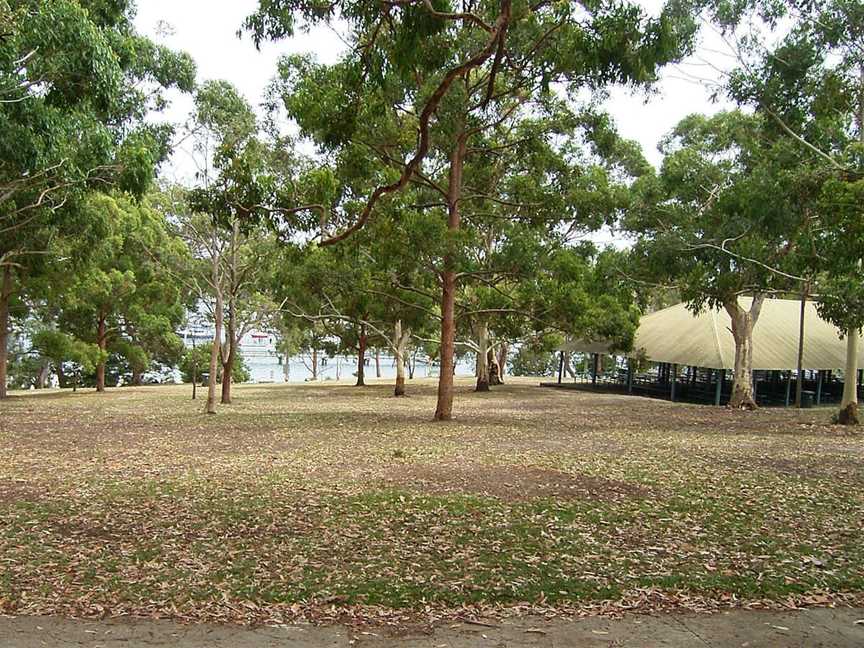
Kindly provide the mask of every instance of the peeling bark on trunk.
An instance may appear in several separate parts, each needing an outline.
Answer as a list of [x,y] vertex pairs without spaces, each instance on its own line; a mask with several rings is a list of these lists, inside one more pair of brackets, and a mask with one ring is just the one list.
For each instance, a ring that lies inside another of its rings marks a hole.
[[105,380],[106,362],[104,355],[107,349],[106,316],[100,313],[97,324],[97,345],[104,354],[96,368],[96,390],[101,393],[105,391]]
[[359,337],[358,352],[357,378],[355,386],[365,386],[365,360],[367,345],[367,333],[365,324],[361,324]]
[[396,321],[394,328],[394,345],[396,369],[396,382],[394,392],[395,397],[405,396],[405,367],[406,363],[405,350],[410,339],[411,335],[410,329],[403,331],[401,319]]
[[494,353],[491,349],[487,352],[487,361],[489,377],[489,382],[490,386],[498,386],[502,384],[499,374],[499,366]]
[[46,389],[48,382],[48,378],[50,374],[50,363],[46,361],[40,366],[39,372],[37,376],[35,385],[36,389]]
[[214,253],[213,260],[211,282],[215,292],[215,310],[214,321],[215,329],[211,352],[209,367],[208,391],[205,409],[206,414],[216,414],[216,390],[218,366],[220,360],[223,323],[223,296],[219,279],[219,256]]
[[2,282],[0,286],[0,399],[5,399],[8,395],[7,389],[8,373],[8,348],[9,326],[9,304],[11,299],[12,289],[12,268],[7,265],[3,267]]
[[477,381],[475,391],[480,392],[488,392],[490,389],[490,377],[488,357],[489,353],[488,344],[488,326],[485,320],[479,320],[477,327],[477,339],[478,343],[477,360]]
[[229,298],[228,318],[226,336],[226,340],[228,344],[228,352],[226,356],[224,348],[220,350],[220,358],[222,362],[221,404],[231,404],[231,394],[233,367],[236,361],[237,341],[236,336],[236,320],[234,298]]
[[847,331],[846,360],[844,374],[844,386],[840,410],[837,416],[837,423],[845,425],[859,425],[857,389],[859,331],[851,329]]
[[207,401],[205,410],[207,414],[216,414],[216,391],[218,367],[220,363],[223,317],[223,307],[221,294],[217,291],[215,315],[215,329],[211,352],[209,368],[208,389]]
[[741,307],[736,298],[725,301],[724,307],[731,319],[732,336],[735,342],[735,358],[732,391],[728,406],[731,408],[753,410],[757,409],[752,378],[753,350],[753,328],[757,322],[765,298],[764,294],[756,294],[753,299],[750,309],[746,310]]
[[[435,420],[445,421],[452,419],[453,390],[455,366],[455,302],[457,278],[453,255],[448,252],[444,257],[442,280],[440,366]],[[462,190],[464,160],[467,147],[467,136],[463,131],[458,137],[450,161],[448,193],[448,231],[454,232],[460,229],[460,201]]]
[[500,345],[497,355],[498,377],[498,384],[504,384],[504,379],[506,372],[506,364],[509,351],[509,345],[505,342]]
[[230,256],[230,263],[228,269],[230,282],[227,307],[228,317],[226,334],[225,338],[228,346],[227,353],[224,348],[220,349],[220,357],[222,368],[221,393],[221,404],[231,404],[232,375],[238,341],[236,337],[236,320],[237,298],[239,287],[237,272],[237,258],[240,239],[240,228],[239,221],[235,219],[232,225]]

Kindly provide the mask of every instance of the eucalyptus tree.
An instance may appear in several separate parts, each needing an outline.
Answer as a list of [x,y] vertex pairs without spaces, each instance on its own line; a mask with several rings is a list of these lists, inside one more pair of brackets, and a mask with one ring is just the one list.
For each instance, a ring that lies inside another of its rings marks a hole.
[[734,41],[739,63],[727,86],[728,95],[743,105],[752,106],[765,120],[776,138],[783,138],[796,150],[801,167],[811,170],[804,182],[811,184],[807,202],[816,223],[807,271],[816,278],[819,313],[844,331],[847,341],[844,394],[838,419],[844,423],[857,423],[858,337],[864,321],[860,266],[864,251],[864,241],[857,235],[862,217],[860,184],[864,173],[864,5],[854,0],[826,0],[819,2],[796,0],[781,3],[752,0],[723,8],[732,11],[718,12],[717,19],[726,29],[753,21],[777,38],[756,38],[747,35]]
[[[735,346],[734,381],[729,406],[750,409],[756,408],[752,382],[753,332],[766,296],[789,291],[797,285],[801,240],[812,227],[811,215],[801,197],[808,187],[802,184],[798,158],[785,140],[774,138],[763,116],[732,111],[709,117],[693,115],[683,119],[661,145],[665,156],[660,173],[644,175],[635,185],[636,196],[625,225],[639,237],[634,251],[641,259],[643,278],[674,286],[681,298],[696,312],[709,308],[724,308],[729,315]],[[752,299],[746,306],[738,298],[747,295]]]
[[[424,185],[442,205],[437,211],[447,230],[446,240],[456,244],[462,223],[465,165],[477,143],[490,129],[514,124],[540,109],[551,96],[550,87],[559,81],[574,97],[585,90],[599,91],[609,83],[647,84],[654,80],[657,67],[682,55],[695,28],[688,6],[674,1],[658,17],[648,18],[637,5],[618,2],[513,4],[511,0],[495,0],[439,6],[420,0],[393,3],[335,2],[324,5],[290,0],[264,1],[245,24],[257,40],[290,36],[298,25],[340,20],[349,26],[349,49],[333,67],[293,58],[281,65],[286,108],[305,136],[312,137],[324,152],[356,167],[370,165],[368,188],[342,203],[321,244],[336,244],[366,226],[386,200],[410,185]],[[441,370],[435,419],[444,420],[452,417],[455,310],[458,277],[457,250],[445,250],[441,267]]]
[[[271,213],[291,210],[282,206],[293,201],[290,184],[294,170],[293,161],[272,146],[251,106],[230,83],[210,80],[197,90],[190,132],[200,164],[195,184],[178,202],[179,230],[193,244],[198,259],[206,259],[208,269],[194,277],[200,297],[212,308],[215,331],[209,375],[216,375],[218,363],[223,374],[221,403],[231,403],[231,380],[241,338],[250,328],[265,324],[276,315],[277,307],[261,289],[268,265],[263,260],[272,252],[276,234],[291,237],[299,217],[286,222],[278,233],[270,231],[266,226]],[[211,380],[206,409],[208,413],[215,413],[215,383]]]
[[624,271],[628,264],[629,252],[608,248],[598,248],[594,243],[584,242],[549,248],[544,264],[546,272],[538,273],[531,282],[524,282],[519,288],[527,294],[521,299],[532,306],[533,335],[525,338],[537,348],[549,348],[545,337],[575,336],[583,340],[608,342],[611,348],[626,351],[630,349],[641,313],[633,284]]
[[[70,334],[60,331],[55,327],[45,326],[33,330],[31,342],[33,349],[52,362],[58,378],[59,387],[67,387],[70,381],[74,390],[79,386],[82,374],[92,374],[101,360],[103,355],[97,345],[81,340]],[[72,377],[67,374],[67,364],[72,366]]]
[[176,350],[179,342],[174,332],[184,318],[185,311],[182,291],[173,281],[166,265],[188,257],[184,243],[170,235],[163,216],[145,204],[136,204],[129,197],[94,193],[88,197],[87,208],[103,215],[107,222],[103,238],[91,248],[86,267],[65,277],[61,266],[51,278],[52,288],[48,298],[58,313],[58,329],[72,334],[78,340],[95,345],[99,354],[95,367],[97,392],[106,388],[105,373],[107,356],[113,352],[123,355],[132,367],[134,379],[140,382],[140,374],[150,366],[150,351]]
[[26,281],[45,269],[45,260],[58,237],[83,235],[91,225],[75,207],[82,203],[81,194],[89,188],[113,186],[140,194],[146,189],[156,164],[164,157],[170,129],[145,119],[145,115],[166,105],[162,90],[171,86],[190,91],[194,81],[194,65],[188,56],[170,51],[137,34],[133,26],[134,6],[132,2],[100,3],[92,8],[75,0],[0,0],[0,169],[0,385],[0,399],[6,392],[6,354],[9,305]]

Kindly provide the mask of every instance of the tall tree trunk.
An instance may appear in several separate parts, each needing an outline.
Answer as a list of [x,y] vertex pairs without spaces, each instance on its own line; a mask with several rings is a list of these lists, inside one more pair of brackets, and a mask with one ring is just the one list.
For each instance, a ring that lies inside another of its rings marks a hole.
[[240,227],[239,220],[234,219],[232,225],[229,272],[230,288],[227,305],[228,317],[226,336],[226,341],[228,345],[227,354],[223,348],[220,353],[222,364],[221,404],[231,404],[232,373],[235,360],[238,340],[236,340],[236,319],[237,297],[239,286],[237,274],[237,259],[240,237]]
[[[845,332],[847,337],[846,360],[844,372],[844,387],[840,410],[837,416],[838,423],[846,425],[855,425],[859,424],[857,391],[858,385],[858,351],[860,330],[851,328]],[[864,146],[864,62],[860,62],[859,67],[858,107],[857,119],[859,142]],[[858,262],[859,270],[862,263],[860,258]]]
[[131,384],[134,386],[141,386],[143,382],[143,374],[141,370],[136,367],[132,367],[132,379]]
[[381,373],[380,353],[380,349],[376,347],[375,352],[374,358],[375,360],[376,378],[380,379],[382,374]]
[[220,362],[224,312],[222,287],[219,269],[220,257],[216,250],[216,231],[214,227],[213,238],[213,248],[211,278],[211,286],[215,293],[214,334],[210,357],[207,401],[205,407],[205,414],[216,414],[216,391],[218,367]]
[[394,326],[394,343],[396,374],[396,381],[394,395],[398,397],[405,395],[405,368],[406,362],[405,351],[411,336],[411,331],[407,329],[403,331],[402,320],[397,320]]
[[223,322],[223,303],[221,290],[216,290],[216,299],[214,323],[215,327],[209,366],[208,393],[205,411],[208,414],[216,414],[216,394],[217,376],[220,363]]
[[47,387],[48,379],[50,372],[50,361],[45,360],[40,367],[37,375],[36,382],[36,389],[44,389]]
[[2,284],[0,287],[0,399],[5,399],[8,395],[7,389],[8,373],[9,316],[9,309],[12,291],[12,268],[8,265],[3,265]]
[[846,360],[844,372],[844,386],[840,409],[837,418],[838,423],[845,425],[855,425],[859,424],[857,391],[859,331],[855,329],[851,329],[846,332],[847,339],[846,350]]
[[355,386],[365,386],[365,363],[367,344],[367,332],[365,323],[360,325],[360,331],[358,343],[358,354],[357,377]]
[[67,387],[67,379],[63,368],[63,364],[62,360],[55,362],[55,369],[57,374],[58,380],[58,386],[61,388]]
[[506,372],[506,365],[509,352],[509,346],[507,342],[502,342],[497,353],[497,358],[499,382],[500,384],[504,384],[504,379]]
[[100,360],[96,368],[96,390],[101,393],[105,391],[105,383],[106,361],[105,354],[107,350],[106,315],[100,313],[97,324],[97,345],[101,352]]
[[475,391],[480,392],[488,392],[490,382],[488,356],[488,325],[485,319],[481,318],[478,322],[476,330],[478,346],[476,365],[477,363],[477,379]]
[[318,353],[316,348],[312,349],[311,363],[312,367],[311,366],[312,374],[311,381],[318,381]]
[[231,404],[231,395],[233,367],[236,361],[237,348],[235,304],[234,298],[229,298],[228,318],[226,334],[226,341],[228,344],[228,351],[226,356],[224,348],[220,354],[222,362],[221,404]]
[[765,295],[758,292],[754,297],[749,310],[742,309],[736,297],[726,301],[723,305],[731,319],[732,334],[735,342],[735,357],[732,392],[728,406],[733,408],[753,410],[757,409],[752,378],[753,370],[753,341],[752,336],[753,328],[758,320]]
[[[440,367],[435,420],[446,421],[452,418],[453,392],[455,365],[455,303],[457,278],[454,255],[449,251],[444,255],[442,280]],[[467,136],[464,131],[459,135],[450,160],[448,195],[448,231],[455,232],[460,228],[460,201],[462,190],[464,162],[467,146]]]
[[408,367],[408,378],[413,381],[416,367],[416,356],[417,354],[416,349],[412,354],[411,358],[407,361]]

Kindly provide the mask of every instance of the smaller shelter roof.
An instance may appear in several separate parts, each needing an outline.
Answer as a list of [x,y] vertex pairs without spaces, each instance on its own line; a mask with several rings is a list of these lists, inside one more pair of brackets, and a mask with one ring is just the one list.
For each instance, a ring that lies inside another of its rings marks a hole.
[[[643,356],[652,361],[719,369],[734,369],[735,346],[731,331],[731,318],[725,310],[706,310],[695,316],[683,303],[641,317],[635,336],[633,349],[627,356]],[[797,360],[801,303],[797,300],[766,299],[753,330],[753,370],[785,370],[797,368]],[[820,318],[813,301],[805,304],[803,369],[812,370],[829,370],[842,369],[845,365],[846,344],[837,328]],[[601,341],[578,341],[568,346],[571,351],[591,353],[614,352],[608,343]],[[748,310],[753,298],[741,297],[738,302]],[[859,345],[859,363],[864,364],[864,345]]]

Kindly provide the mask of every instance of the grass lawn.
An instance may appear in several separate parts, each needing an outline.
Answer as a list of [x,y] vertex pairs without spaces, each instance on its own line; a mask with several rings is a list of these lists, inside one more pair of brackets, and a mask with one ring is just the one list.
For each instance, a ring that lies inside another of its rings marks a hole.
[[766,409],[752,414],[622,396],[548,390],[517,380],[488,394],[473,394],[467,381],[459,381],[454,423],[433,423],[435,385],[427,380],[409,383],[410,398],[392,399],[390,385],[238,386],[235,403],[211,418],[200,414],[204,401],[191,402],[188,387],[123,388],[106,393],[25,394],[0,403],[0,613],[88,616],[125,614],[236,622],[356,617],[389,619],[459,615],[468,608],[485,612],[567,612],[739,605],[862,603],[864,582],[864,439],[826,424],[831,411]]

